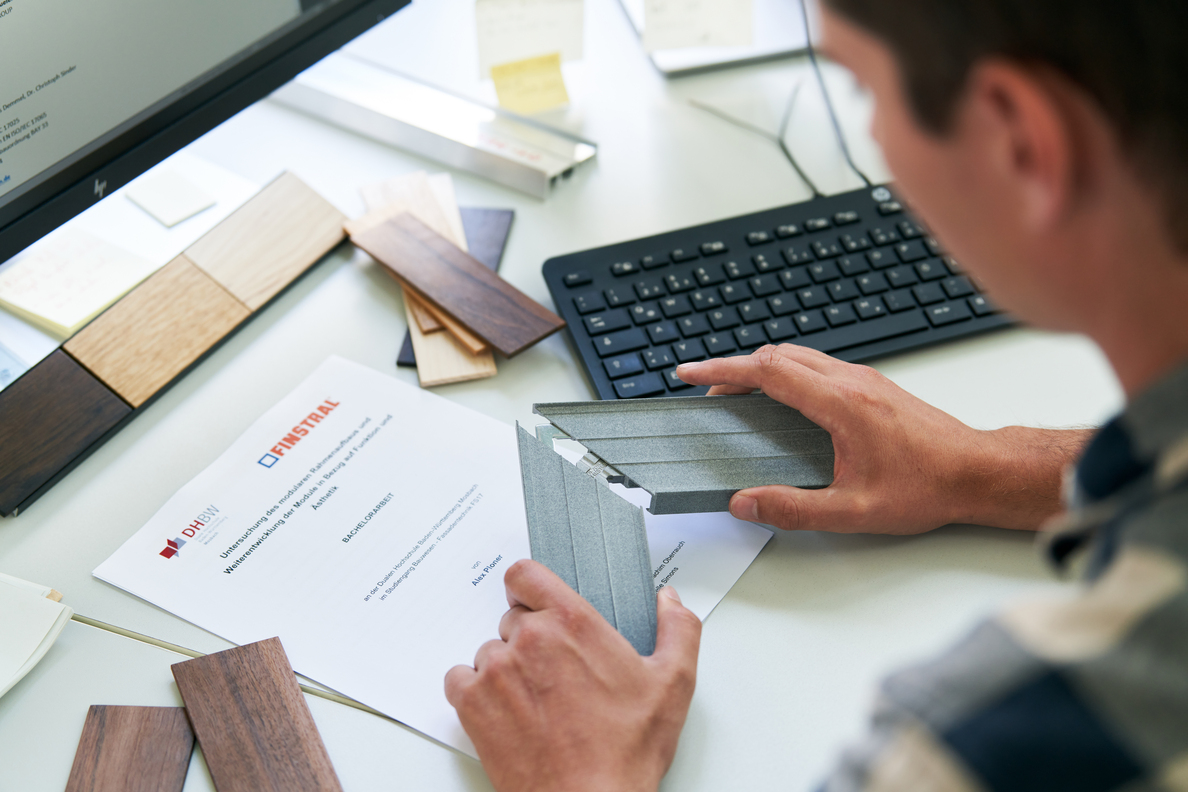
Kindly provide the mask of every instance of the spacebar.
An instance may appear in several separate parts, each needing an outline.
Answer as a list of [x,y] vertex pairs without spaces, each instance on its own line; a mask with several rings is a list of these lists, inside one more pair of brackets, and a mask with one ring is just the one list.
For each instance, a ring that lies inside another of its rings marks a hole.
[[907,313],[869,320],[856,325],[846,326],[789,340],[794,343],[828,353],[892,337],[920,331],[930,327],[922,311],[917,308]]

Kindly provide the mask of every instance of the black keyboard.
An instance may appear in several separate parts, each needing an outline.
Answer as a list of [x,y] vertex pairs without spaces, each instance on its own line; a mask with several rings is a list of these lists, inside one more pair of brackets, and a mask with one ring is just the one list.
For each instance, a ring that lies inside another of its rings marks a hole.
[[544,277],[591,384],[602,399],[700,394],[707,388],[689,386],[674,375],[678,363],[750,352],[767,343],[796,343],[853,362],[905,351],[1013,324],[906,210],[888,188],[881,185],[554,258],[543,264]]

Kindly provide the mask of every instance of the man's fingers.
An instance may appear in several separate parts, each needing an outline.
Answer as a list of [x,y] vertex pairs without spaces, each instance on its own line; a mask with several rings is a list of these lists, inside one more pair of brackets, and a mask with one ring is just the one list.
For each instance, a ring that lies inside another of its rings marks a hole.
[[477,675],[476,670],[470,666],[458,665],[450,669],[445,676],[444,683],[445,695],[451,706],[458,707],[459,697],[462,691],[474,682]]
[[845,520],[839,509],[830,503],[836,500],[828,489],[810,490],[781,485],[772,485],[740,491],[733,496],[730,503],[730,513],[739,519],[771,525],[786,530],[837,530],[839,520]]
[[523,559],[510,566],[505,574],[505,587],[509,606],[513,608],[519,604],[530,610],[535,611],[566,604],[573,604],[575,599],[579,602],[584,602],[579,595],[554,573],[542,564],[528,559]]
[[750,355],[716,359],[683,365],[677,368],[678,375],[689,384],[714,386],[727,385],[737,388],[760,389],[773,398],[799,410],[819,424],[831,414],[836,391],[828,378],[794,358],[800,353],[784,354],[778,347],[766,346]]
[[707,394],[711,396],[726,395],[745,395],[753,392],[754,389],[743,386],[721,385],[716,385],[711,387]]
[[702,627],[700,619],[691,611],[684,607],[674,589],[665,586],[657,595],[657,634],[656,647],[652,656],[658,662],[688,675],[689,685],[693,682]]
[[524,616],[531,612],[527,608],[522,605],[515,605],[505,612],[500,621],[498,630],[500,637],[503,641],[510,641],[518,630],[523,621]]

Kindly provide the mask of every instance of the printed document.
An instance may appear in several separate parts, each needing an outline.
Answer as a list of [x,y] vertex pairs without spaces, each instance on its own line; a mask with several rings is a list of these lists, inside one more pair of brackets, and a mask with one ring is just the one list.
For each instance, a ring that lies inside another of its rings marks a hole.
[[[284,399],[255,422],[220,458],[185,486],[93,574],[238,645],[279,636],[296,671],[474,757],[475,751],[443,694],[444,675],[453,664],[471,664],[480,644],[497,636],[498,621],[507,608],[502,578],[508,565],[530,556],[514,428],[354,363],[331,357]],[[738,523],[715,531],[702,524],[665,519],[667,527],[653,533],[648,518],[656,584],[677,582],[682,592],[699,589],[696,612],[704,619],[771,536],[764,528]]]

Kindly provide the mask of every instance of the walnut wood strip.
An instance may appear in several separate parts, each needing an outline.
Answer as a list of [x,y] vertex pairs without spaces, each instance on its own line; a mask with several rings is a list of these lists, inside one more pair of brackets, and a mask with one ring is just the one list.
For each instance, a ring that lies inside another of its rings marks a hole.
[[73,337],[64,347],[67,352],[135,407],[139,406],[180,374],[248,317],[248,309],[208,276],[192,264],[184,254],[153,275]]
[[344,237],[342,226],[345,216],[293,174],[286,172],[187,249],[186,256],[251,310],[256,311],[339,243]]
[[409,214],[402,214],[351,237],[353,241],[378,261],[393,270],[406,284],[429,302],[447,313],[502,354],[510,358],[563,327],[563,320],[524,294]]
[[171,669],[218,792],[340,792],[341,786],[278,637],[174,664]]
[[182,790],[193,748],[194,736],[184,709],[176,707],[106,706],[96,705],[89,708],[65,792],[178,792]]
[[57,350],[0,392],[0,503],[0,515],[15,514],[22,504],[72,463],[131,412],[131,408],[64,352]]

